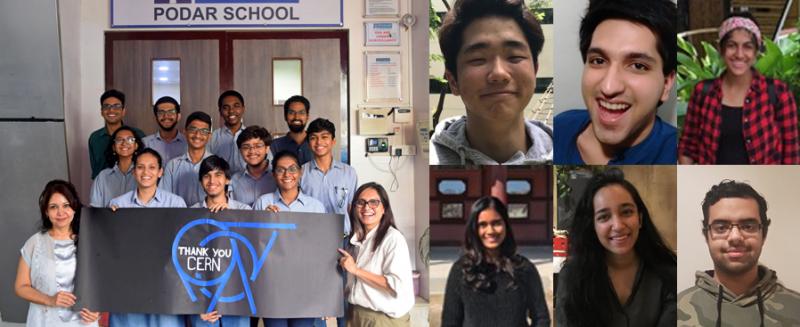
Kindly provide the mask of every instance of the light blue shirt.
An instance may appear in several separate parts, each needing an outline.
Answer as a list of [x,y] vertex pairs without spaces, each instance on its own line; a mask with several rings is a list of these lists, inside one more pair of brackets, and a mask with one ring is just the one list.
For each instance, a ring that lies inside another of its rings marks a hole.
[[302,165],[314,159],[313,154],[307,141],[297,144],[292,137],[287,135],[280,137],[273,140],[270,146],[271,157],[274,157],[278,153],[282,151],[288,151],[294,153],[298,158],[299,165]]
[[180,197],[170,192],[157,188],[155,195],[149,202],[145,204],[140,202],[137,196],[137,190],[133,190],[111,200],[109,207],[114,206],[121,208],[187,208],[185,201]]
[[344,214],[344,235],[349,234],[351,228],[348,211],[348,207],[352,201],[357,185],[357,175],[355,169],[344,163],[333,160],[330,168],[326,173],[319,169],[315,160],[312,160],[302,165],[301,191],[322,202],[325,208],[326,213],[339,214]]
[[[157,314],[125,313],[111,313],[109,319],[110,326],[147,326],[170,327],[185,327],[184,316],[179,315]],[[136,195],[136,190],[131,191],[111,200],[110,206],[116,206],[120,208],[185,208],[186,204],[179,196],[157,188],[155,195],[147,204],[142,204]]]
[[[228,199],[228,209],[241,210],[252,210],[252,207],[248,205],[232,199]],[[195,203],[195,204],[190,207],[192,208],[208,208],[207,204],[205,199],[201,202]]]
[[299,191],[298,197],[291,203],[287,206],[281,197],[279,190],[275,192],[263,195],[256,201],[253,207],[254,210],[264,210],[271,205],[276,205],[280,211],[291,212],[321,213],[325,213],[325,208],[321,202]]
[[254,203],[261,195],[277,191],[276,182],[270,171],[266,170],[257,180],[246,170],[233,175],[229,186],[231,198],[252,206]]
[[161,138],[159,132],[147,136],[142,140],[145,146],[153,149],[160,154],[162,158],[162,162],[166,163],[175,158],[187,152],[188,150],[188,144],[184,135],[179,130],[176,136],[173,140],[167,141]]
[[246,165],[236,144],[236,140],[241,133],[246,128],[243,123],[239,129],[235,134],[226,126],[214,130],[208,147],[210,152],[226,160],[230,167],[231,173],[235,173],[245,170]]
[[212,155],[210,151],[205,151],[201,160],[194,164],[190,158],[188,152],[168,162],[165,167],[163,176],[159,184],[159,188],[169,191],[183,198],[186,203],[196,203],[201,201],[206,196],[199,180],[199,171],[202,160]]
[[123,173],[117,163],[111,168],[107,168],[101,171],[96,177],[93,182],[90,195],[90,207],[104,208],[107,207],[112,199],[132,190],[136,189],[136,182],[132,172],[135,165],[131,164],[127,172]]

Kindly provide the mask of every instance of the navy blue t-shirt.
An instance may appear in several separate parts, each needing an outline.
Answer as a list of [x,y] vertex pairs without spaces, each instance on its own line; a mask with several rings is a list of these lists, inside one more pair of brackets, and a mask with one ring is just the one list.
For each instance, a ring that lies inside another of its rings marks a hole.
[[[622,164],[677,164],[677,129],[656,117],[655,123],[649,135],[640,143],[622,152],[608,162],[609,165]],[[577,137],[590,124],[590,118],[587,110],[570,110],[556,115],[554,119],[554,164],[560,165],[573,164],[585,164],[577,147]]]

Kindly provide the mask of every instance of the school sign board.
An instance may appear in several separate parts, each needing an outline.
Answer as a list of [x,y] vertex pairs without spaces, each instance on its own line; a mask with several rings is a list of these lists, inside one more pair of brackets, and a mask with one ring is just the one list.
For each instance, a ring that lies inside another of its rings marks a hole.
[[82,213],[78,245],[75,295],[80,299],[77,308],[86,307],[95,311],[172,314],[194,314],[218,310],[222,315],[285,318],[343,316],[343,286],[337,248],[342,246],[343,215],[233,210],[211,213],[206,209],[163,209],[137,208],[119,209],[115,212],[104,208],[86,208]]
[[214,27],[343,27],[343,0],[110,0],[111,18],[111,28],[199,27],[205,28]]

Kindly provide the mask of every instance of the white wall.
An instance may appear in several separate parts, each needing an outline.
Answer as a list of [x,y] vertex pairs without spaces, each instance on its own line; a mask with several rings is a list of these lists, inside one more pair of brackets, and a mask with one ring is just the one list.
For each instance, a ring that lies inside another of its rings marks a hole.
[[[555,62],[554,97],[554,114],[571,109],[585,109],[586,107],[581,95],[581,79],[583,68],[583,62],[581,58],[579,47],[579,33],[580,21],[584,14],[589,2],[588,0],[557,0],[553,2],[554,12],[554,35],[559,35],[554,41],[555,53],[558,58]],[[672,125],[676,125],[677,117],[675,105],[676,90],[673,86],[671,98],[659,107],[658,116]]]
[[694,273],[699,270],[713,270],[713,265],[701,230],[703,217],[701,204],[706,192],[714,185],[725,179],[731,179],[749,184],[766,199],[768,206],[767,215],[772,221],[759,261],[777,272],[778,277],[786,286],[795,290],[800,290],[800,262],[791,259],[796,252],[797,233],[800,229],[800,220],[797,213],[797,193],[792,191],[792,186],[800,184],[800,167],[796,166],[678,166],[678,292],[694,285]]
[[[79,189],[82,197],[87,200],[91,183],[91,174],[88,158],[88,136],[104,124],[99,111],[99,97],[104,90],[104,32],[110,29],[109,0],[87,0],[81,1],[61,0],[62,13],[61,21],[64,58],[65,109],[70,177]],[[389,158],[384,157],[364,158],[364,146],[365,138],[354,134],[357,130],[355,109],[364,99],[363,44],[363,1],[345,0],[343,29],[349,30],[350,115],[351,147],[350,157],[352,165],[357,169],[360,182],[376,181],[388,188],[394,178],[388,171]],[[427,153],[393,160],[399,188],[390,194],[398,228],[405,235],[416,269],[424,272],[421,281],[423,294],[427,294],[427,268],[418,261],[418,238],[428,225],[427,192],[428,180]],[[427,48],[427,3],[423,0],[405,0],[401,0],[401,15],[413,11],[417,18],[417,24],[406,32],[401,26],[401,40],[403,92],[405,105],[414,105],[416,120],[426,120],[428,115],[427,94],[427,51],[419,51]],[[408,143],[418,145],[415,124],[410,124],[402,130]],[[412,70],[415,78],[420,83],[412,83]]]

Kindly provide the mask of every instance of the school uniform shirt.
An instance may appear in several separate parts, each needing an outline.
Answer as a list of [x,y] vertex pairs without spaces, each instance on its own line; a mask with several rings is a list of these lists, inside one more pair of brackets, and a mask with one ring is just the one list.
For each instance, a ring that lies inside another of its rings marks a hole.
[[279,191],[275,191],[275,192],[263,195],[256,201],[253,207],[254,210],[264,210],[271,205],[276,205],[280,211],[293,212],[320,213],[325,213],[325,208],[321,202],[299,191],[298,197],[291,203],[287,206],[282,199]]
[[394,296],[382,290],[377,289],[352,275],[348,273],[347,278],[348,302],[372,310],[382,312],[393,318],[402,317],[410,311],[414,304],[412,270],[408,248],[404,237],[396,228],[390,227],[378,248],[373,251],[373,246],[375,239],[377,228],[375,228],[366,235],[363,241],[358,241],[355,236],[349,241],[354,247],[354,257],[357,267],[372,273],[385,277],[390,288],[395,292]]
[[164,168],[164,172],[158,187],[180,196],[187,203],[196,203],[201,201],[205,196],[205,192],[200,184],[199,175],[199,171],[202,160],[212,155],[212,153],[206,150],[199,162],[193,164],[190,158],[188,152],[168,162]]
[[162,162],[166,163],[175,158],[187,152],[188,150],[188,144],[184,135],[178,130],[176,137],[169,141],[165,140],[161,137],[159,131],[153,134],[145,137],[142,141],[147,148],[151,148],[158,152],[162,158]]
[[287,135],[280,137],[273,140],[270,146],[270,151],[273,158],[278,152],[287,151],[294,153],[298,158],[298,162],[300,166],[314,159],[313,154],[307,141],[297,144],[292,137]]
[[136,189],[136,181],[132,173],[135,165],[131,164],[126,172],[122,172],[117,163],[111,168],[107,168],[100,172],[94,180],[92,184],[90,195],[90,207],[104,208],[107,207],[112,199],[132,190]]
[[[624,150],[608,161],[607,165],[634,164],[677,164],[677,129],[656,117],[653,127],[648,136],[640,143]],[[554,117],[555,143],[555,151],[554,164],[561,165],[580,165],[584,163],[577,146],[577,138],[590,124],[591,120],[587,110],[580,109],[565,111]]]
[[270,171],[266,170],[259,178],[255,178],[246,170],[237,173],[232,176],[230,185],[229,186],[230,197],[238,201],[252,206],[259,197],[264,194],[271,193],[277,190],[276,182]]
[[[228,209],[241,210],[252,210],[252,207],[246,204],[237,201],[232,199],[228,199]],[[208,208],[207,204],[205,199],[201,202],[195,203],[195,204],[190,207],[192,208]]]
[[136,189],[133,190],[111,200],[109,207],[114,206],[121,208],[186,208],[186,203],[182,198],[170,192],[157,188],[154,197],[147,203],[142,203],[138,198]]
[[302,165],[301,190],[305,193],[318,200],[324,205],[326,213],[339,214],[344,215],[344,235],[350,234],[351,227],[347,209],[352,201],[354,193],[357,187],[357,175],[355,169],[344,163],[333,160],[330,167],[326,173],[320,170],[315,160],[312,160]]
[[226,160],[230,167],[231,173],[236,173],[245,170],[246,165],[236,144],[236,140],[241,133],[246,127],[243,123],[239,129],[235,134],[226,126],[214,130],[212,134],[211,139],[208,145],[210,152]]

